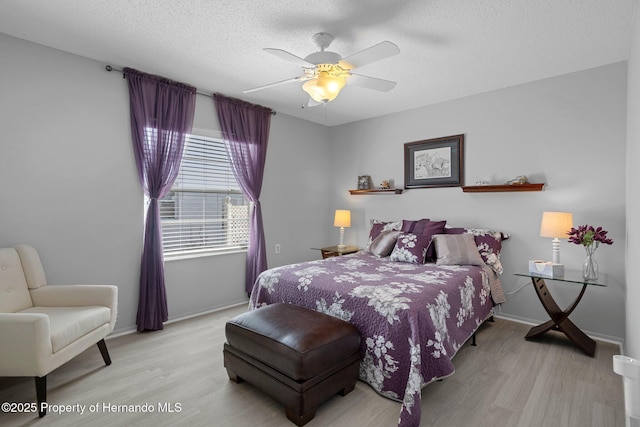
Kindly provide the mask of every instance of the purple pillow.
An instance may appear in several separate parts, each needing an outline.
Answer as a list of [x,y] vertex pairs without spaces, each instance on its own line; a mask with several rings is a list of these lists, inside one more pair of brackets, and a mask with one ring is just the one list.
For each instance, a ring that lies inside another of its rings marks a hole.
[[425,259],[426,253],[431,241],[431,236],[422,236],[411,233],[402,233],[398,236],[396,245],[390,256],[390,260],[418,264],[423,264]]
[[[441,221],[421,220],[420,219],[414,228],[414,234],[416,234],[427,237],[430,242],[433,235],[439,234],[443,234],[445,229],[446,220]],[[427,261],[435,261],[436,257],[435,246],[433,245],[428,245],[428,247],[425,259]]]
[[415,234],[420,235],[425,223],[431,221],[428,219],[422,219],[418,221],[412,220],[402,220],[402,226],[401,231],[407,233],[411,233]]
[[413,234],[421,235],[425,227],[430,221],[430,219],[422,219],[418,221],[417,220],[411,232],[415,233]]
[[407,233],[412,233],[415,226],[415,225],[418,221],[407,220],[403,220],[402,223],[401,231]]
[[445,228],[445,233],[443,234],[462,234],[466,232],[466,230],[467,229],[458,227],[459,228]]

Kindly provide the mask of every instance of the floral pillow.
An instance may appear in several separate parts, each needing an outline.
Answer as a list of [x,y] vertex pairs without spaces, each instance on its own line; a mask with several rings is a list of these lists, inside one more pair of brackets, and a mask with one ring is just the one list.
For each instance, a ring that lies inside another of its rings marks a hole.
[[417,264],[423,264],[431,241],[431,236],[423,236],[410,233],[401,233],[399,235],[394,249],[390,256],[390,260],[395,261]]
[[495,231],[486,229],[464,228],[446,228],[445,230],[446,234],[460,234],[467,233],[473,235],[479,252],[484,262],[492,268],[496,273],[501,274],[504,272],[499,258],[501,250],[501,242],[509,238],[509,234],[503,233],[499,231]]

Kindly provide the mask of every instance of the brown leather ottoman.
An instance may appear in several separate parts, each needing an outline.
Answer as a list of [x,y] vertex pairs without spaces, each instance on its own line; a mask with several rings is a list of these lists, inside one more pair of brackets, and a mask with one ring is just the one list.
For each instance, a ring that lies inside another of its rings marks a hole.
[[360,334],[354,326],[338,318],[294,305],[280,303],[262,307],[242,314],[226,323],[226,342],[224,346],[224,363],[230,379],[236,382],[245,380],[278,401],[284,404],[287,418],[299,426],[304,425],[314,417],[317,407],[323,402],[337,393],[345,395],[354,389],[359,373],[359,358]]

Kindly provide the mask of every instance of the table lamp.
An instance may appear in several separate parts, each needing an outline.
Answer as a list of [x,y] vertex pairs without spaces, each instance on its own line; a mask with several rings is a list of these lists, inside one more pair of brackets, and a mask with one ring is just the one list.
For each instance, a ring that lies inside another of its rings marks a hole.
[[540,231],[540,237],[552,237],[552,248],[553,264],[560,264],[560,238],[568,238],[568,233],[573,226],[572,215],[571,213],[563,212],[543,212]]
[[344,231],[344,227],[351,227],[351,214],[349,210],[336,210],[334,218],[334,227],[340,227],[340,242],[338,246],[338,250],[341,251],[347,247],[343,243]]

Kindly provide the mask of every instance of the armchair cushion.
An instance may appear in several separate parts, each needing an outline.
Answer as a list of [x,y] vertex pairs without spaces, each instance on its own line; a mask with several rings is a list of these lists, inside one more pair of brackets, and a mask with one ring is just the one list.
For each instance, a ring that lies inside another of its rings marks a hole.
[[97,306],[79,307],[44,307],[36,306],[21,311],[20,313],[26,313],[43,314],[48,316],[50,325],[50,337],[53,354],[57,352],[85,335],[101,326],[109,323],[111,314],[109,308]]
[[110,317],[109,321],[110,331],[114,329],[117,313],[117,287],[112,285],[58,285],[54,286],[48,285],[37,289],[31,290],[31,298],[35,307],[72,307],[95,306],[103,306],[110,309]]

